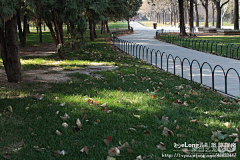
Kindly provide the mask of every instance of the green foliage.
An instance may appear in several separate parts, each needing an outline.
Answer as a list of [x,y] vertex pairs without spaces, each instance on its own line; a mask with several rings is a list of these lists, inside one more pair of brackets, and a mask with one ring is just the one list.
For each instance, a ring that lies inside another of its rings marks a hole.
[[16,7],[16,0],[1,0],[0,3],[0,16],[1,18],[0,23],[0,27],[2,27],[2,25],[3,25],[6,20],[7,22],[7,20],[12,18],[13,14],[16,14],[15,5]]

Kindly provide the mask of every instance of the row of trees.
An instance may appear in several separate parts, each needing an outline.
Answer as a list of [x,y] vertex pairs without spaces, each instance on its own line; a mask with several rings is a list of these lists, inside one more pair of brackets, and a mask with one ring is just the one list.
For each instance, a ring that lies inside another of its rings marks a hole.
[[[223,15],[222,12],[223,8],[228,4],[230,0],[189,0],[183,1],[185,0],[148,0],[149,8],[152,8],[147,11],[153,13],[154,11],[158,21],[158,14],[162,13],[162,18],[163,22],[166,22],[166,15],[165,17],[167,10],[170,14],[170,24],[174,23],[175,26],[177,21],[181,22],[180,23],[180,27],[181,35],[186,35],[185,28],[186,21],[188,20],[189,27],[191,32],[193,25],[193,21],[194,19],[193,16],[195,10],[195,16],[196,24],[197,28],[199,26],[198,5],[199,4],[201,4],[204,10],[204,27],[209,27],[209,22],[208,18],[209,16],[208,12],[209,4],[212,4],[213,11],[212,16],[213,25],[214,23],[214,11],[215,9],[217,13],[216,28],[221,28],[221,20]],[[237,0],[233,0],[234,2],[234,8],[232,9],[233,13],[234,29],[239,29],[239,1]],[[187,16],[185,15],[188,15],[188,19],[186,18]],[[179,16],[175,15],[179,14]]]
[[17,82],[22,80],[21,67],[18,43],[18,35],[20,40],[20,46],[25,47],[26,45],[26,38],[29,26],[28,24],[29,20],[35,21],[35,22],[39,27],[40,43],[42,40],[41,25],[42,23],[46,24],[50,31],[53,40],[56,46],[60,60],[65,58],[64,45],[63,25],[68,24],[68,31],[71,36],[72,45],[72,49],[77,49],[77,40],[81,38],[84,43],[84,34],[89,27],[90,33],[90,39],[93,40],[97,37],[95,29],[97,24],[102,24],[102,32],[105,25],[107,26],[108,19],[114,21],[122,19],[127,19],[135,15],[139,9],[142,3],[142,0],[0,0],[0,13],[1,17],[0,22],[0,41],[1,55],[7,76],[9,82]]

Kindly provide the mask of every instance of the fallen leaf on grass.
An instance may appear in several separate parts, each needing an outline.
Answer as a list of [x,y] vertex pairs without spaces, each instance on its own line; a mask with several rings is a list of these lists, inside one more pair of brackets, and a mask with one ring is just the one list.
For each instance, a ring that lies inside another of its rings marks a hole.
[[137,109],[134,111],[136,111],[140,112],[141,110],[142,109]]
[[41,148],[38,146],[34,146],[33,148],[38,151],[42,152],[43,151],[47,149],[45,148]]
[[162,135],[167,136],[174,136],[174,133],[166,127],[165,126],[162,134]]
[[65,106],[66,104],[66,102],[62,102],[64,103],[60,104],[60,106]]
[[119,87],[118,86],[118,91],[122,91],[123,90]]
[[175,86],[175,89],[180,90],[182,90],[184,88],[181,84],[180,86]]
[[105,112],[103,113],[111,113],[113,111],[111,110],[110,110],[106,107],[103,109],[100,110]]
[[106,107],[108,102],[105,103],[99,106],[103,107]]
[[182,100],[178,99],[174,101],[173,104],[174,105],[176,106],[181,105],[184,103],[180,101]]
[[134,117],[136,118],[140,118],[142,116],[133,114]]
[[156,146],[157,148],[161,150],[166,150],[166,147],[164,143],[161,142],[157,145]]
[[226,105],[232,104],[229,102],[225,102],[221,100],[220,103]]
[[224,124],[228,129],[230,124],[229,122],[228,122],[224,123]]
[[237,137],[234,141],[233,143],[239,143],[239,138]]
[[82,124],[80,120],[79,121],[79,117],[76,121],[76,124],[79,129],[81,129],[82,128]]
[[65,120],[70,119],[70,116],[66,113],[65,112],[64,116],[60,116],[61,119],[65,121]]
[[130,131],[134,131],[137,132],[135,128],[129,128]]
[[147,130],[143,132],[145,133],[143,134],[150,135],[151,135],[151,132],[148,130]]
[[190,152],[187,148],[183,148],[182,151],[185,153],[189,154]]
[[140,155],[136,157],[136,160],[143,160],[143,159],[141,155]]
[[193,123],[198,123],[198,120],[196,119],[192,120],[189,121]]
[[157,95],[152,95],[152,98],[155,98],[156,96]]
[[62,126],[65,128],[69,127],[67,126],[69,125],[65,122],[61,124],[63,125]]
[[116,147],[112,148],[108,151],[109,156],[119,156],[120,154],[120,150]]
[[176,127],[177,130],[180,128],[178,124]]
[[191,97],[190,96],[186,94],[184,94],[184,98],[186,99]]
[[58,135],[62,135],[62,133],[58,130],[57,129],[55,133]]
[[79,151],[83,153],[85,152],[87,155],[89,152],[89,150],[87,146],[84,147]]
[[165,114],[163,117],[162,115],[162,121],[168,122],[169,121],[168,118],[167,116],[166,118]]
[[13,112],[13,110],[11,106],[8,106],[7,109],[11,112]]
[[228,136],[230,137],[238,137],[238,134],[236,133],[232,133],[232,134]]

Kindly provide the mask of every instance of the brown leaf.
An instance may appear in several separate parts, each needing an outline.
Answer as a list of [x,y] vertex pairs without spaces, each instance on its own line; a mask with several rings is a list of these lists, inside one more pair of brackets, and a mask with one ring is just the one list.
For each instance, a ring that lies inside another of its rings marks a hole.
[[156,146],[157,148],[161,150],[166,150],[166,147],[164,143],[161,142],[157,145]]
[[120,154],[120,150],[116,147],[112,148],[108,151],[109,156],[119,156]]
[[145,133],[143,134],[150,135],[151,135],[151,132],[148,130],[147,130],[143,132]]
[[162,134],[162,135],[169,136],[174,136],[174,133],[166,127],[165,126]]
[[176,127],[177,130],[180,128],[178,124]]
[[7,109],[11,112],[13,112],[13,110],[11,106],[8,106]]
[[198,123],[197,119],[193,119],[195,120],[190,120],[190,122],[194,123]]

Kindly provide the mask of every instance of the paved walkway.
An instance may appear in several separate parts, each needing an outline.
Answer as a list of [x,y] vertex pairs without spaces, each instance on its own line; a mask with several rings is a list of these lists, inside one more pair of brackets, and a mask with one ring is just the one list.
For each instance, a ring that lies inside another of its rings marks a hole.
[[[158,50],[161,52],[165,52],[166,54],[170,54],[174,57],[178,56],[182,60],[187,57],[191,63],[195,58],[201,65],[205,62],[208,62],[211,66],[213,70],[216,65],[221,65],[225,72],[226,73],[229,68],[235,68],[240,75],[240,61],[228,58],[226,58],[214,55],[193,50],[181,47],[167,43],[156,40],[154,37],[156,33],[156,29],[153,29],[153,27],[145,27],[136,22],[132,22],[130,25],[134,30],[134,34],[120,37],[120,39],[126,40],[130,42],[135,42],[133,43],[139,44],[151,49]],[[228,93],[237,97],[240,97],[240,88],[239,79],[236,73],[232,70],[228,72],[227,85],[227,89]],[[225,91],[225,83],[223,71],[220,67],[217,67],[214,75],[215,83],[214,85],[217,90]],[[204,64],[203,69],[203,84],[212,87],[212,73],[208,65]],[[200,82],[200,71],[198,66],[195,61],[193,64],[193,77],[194,81]],[[183,74],[185,78],[190,79],[190,68],[187,61],[184,61],[184,74]],[[176,75],[181,75],[181,66],[180,61],[176,60]],[[173,61],[169,59],[169,71],[173,73]],[[174,30],[178,29],[174,27],[158,27],[157,29]],[[165,60],[163,58],[163,69],[166,69],[166,57]],[[160,66],[160,56],[157,57],[158,61],[158,66]],[[153,64],[155,61],[155,56],[153,56]]]

